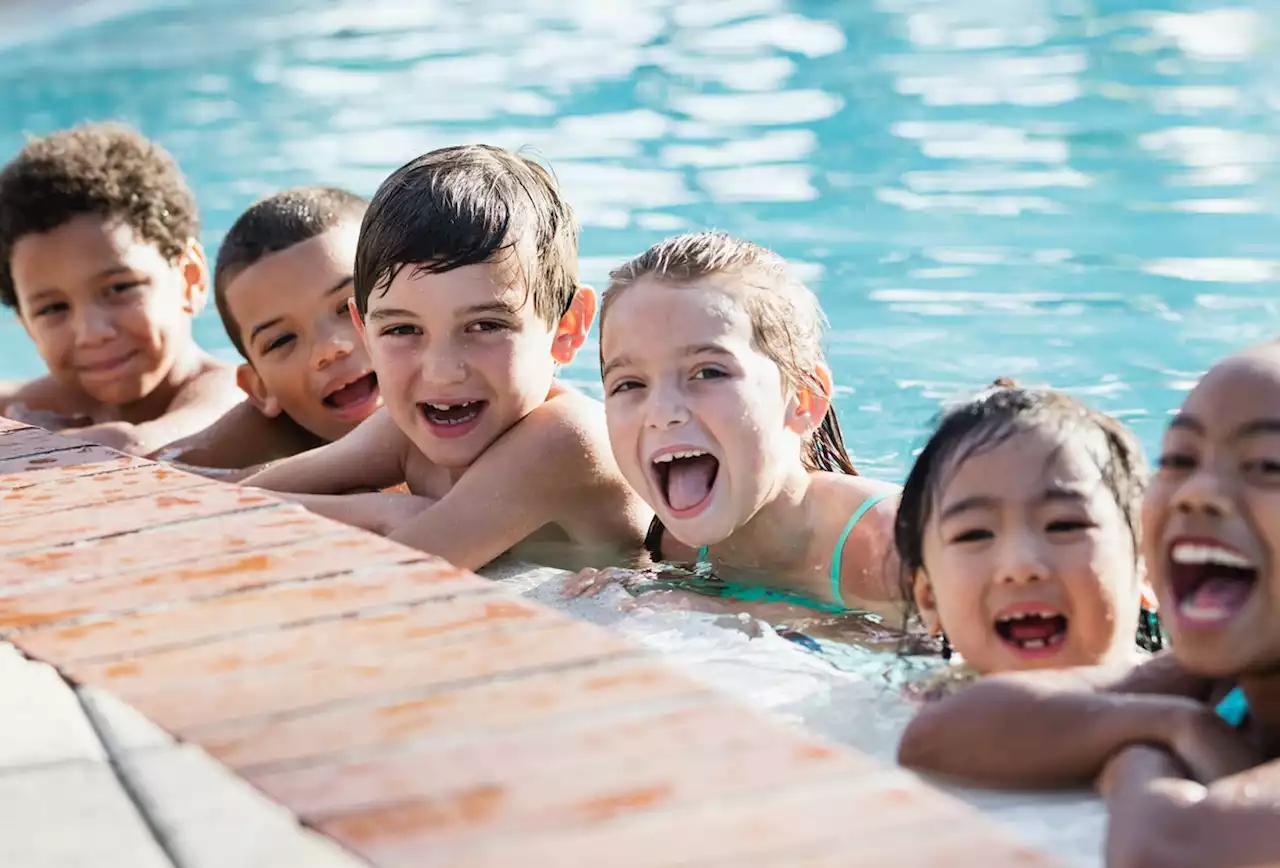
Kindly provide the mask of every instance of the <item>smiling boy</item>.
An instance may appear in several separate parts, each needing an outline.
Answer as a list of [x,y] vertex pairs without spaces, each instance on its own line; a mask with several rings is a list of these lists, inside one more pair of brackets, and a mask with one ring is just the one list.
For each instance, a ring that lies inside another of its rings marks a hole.
[[204,352],[194,341],[191,322],[207,300],[208,275],[195,201],[171,155],[136,132],[118,124],[91,124],[34,139],[0,173],[0,302],[14,310],[48,368],[49,375],[24,384],[0,388],[0,414],[143,455],[207,426],[240,400],[232,369]]
[[535,163],[487,145],[437,149],[393,172],[374,196],[363,224],[356,257],[353,317],[376,371],[385,407],[343,440],[284,461],[246,480],[247,484],[301,495],[299,502],[339,520],[365,524],[352,513],[354,499],[326,497],[358,489],[383,489],[404,481],[425,507],[388,530],[390,537],[474,570],[523,542],[521,555],[549,564],[548,547],[638,553],[650,514],[620,474],[609,447],[601,404],[556,382],[557,367],[571,361],[583,344],[596,311],[596,294],[577,281],[577,224],[548,172]]
[[[207,430],[171,445],[157,457],[190,465],[198,473],[213,468],[248,468],[311,449],[346,435],[381,405],[377,380],[349,312],[357,237],[367,201],[347,191],[324,187],[303,187],[283,191],[256,202],[236,220],[220,247],[215,271],[214,298],[229,338],[246,361],[237,368],[237,381],[248,398]],[[223,478],[236,478],[237,473],[219,473]]]

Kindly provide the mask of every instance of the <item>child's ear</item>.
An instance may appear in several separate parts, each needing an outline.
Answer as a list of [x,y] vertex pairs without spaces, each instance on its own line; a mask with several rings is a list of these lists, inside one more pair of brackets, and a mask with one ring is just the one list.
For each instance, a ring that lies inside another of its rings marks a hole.
[[179,262],[184,282],[184,310],[193,316],[199,314],[207,303],[210,284],[210,276],[206,252],[198,240],[192,239],[180,257]]
[[580,284],[571,302],[568,310],[560,319],[557,325],[552,346],[552,356],[557,363],[566,365],[571,362],[585,342],[597,313],[598,298],[594,288]]
[[943,630],[931,581],[923,569],[922,569],[917,571],[913,581],[913,586],[912,590],[918,613],[928,635],[940,635]]
[[266,417],[273,418],[279,416],[282,411],[278,401],[269,391],[266,387],[257,371],[249,363],[242,363],[237,369],[236,374],[237,384],[246,394],[250,402]]
[[365,324],[360,314],[354,297],[347,299],[348,310],[355,329],[362,343],[367,347],[366,329]]
[[821,362],[812,373],[817,383],[817,388],[809,387],[802,387],[795,397],[793,413],[790,419],[792,428],[801,435],[806,436],[818,429],[829,410],[834,386],[830,368]]

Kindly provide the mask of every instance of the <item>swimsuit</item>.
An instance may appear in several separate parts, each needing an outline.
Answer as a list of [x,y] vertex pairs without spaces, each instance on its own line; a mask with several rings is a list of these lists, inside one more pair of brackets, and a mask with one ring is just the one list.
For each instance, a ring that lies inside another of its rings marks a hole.
[[[850,517],[837,541],[833,552],[830,569],[831,590],[834,604],[812,599],[800,594],[729,582],[717,583],[716,588],[720,596],[747,602],[781,602],[795,604],[830,614],[845,614],[858,610],[850,610],[845,604],[840,587],[842,556],[847,540],[860,519],[876,505],[889,497],[897,496],[898,492],[890,491],[871,495],[864,500]],[[708,546],[703,546],[698,550],[696,566],[698,572],[705,575],[709,574],[711,565],[708,556]]]
[[1247,721],[1249,713],[1249,705],[1247,697],[1241,688],[1237,686],[1226,695],[1215,707],[1215,712],[1232,727],[1239,728]]

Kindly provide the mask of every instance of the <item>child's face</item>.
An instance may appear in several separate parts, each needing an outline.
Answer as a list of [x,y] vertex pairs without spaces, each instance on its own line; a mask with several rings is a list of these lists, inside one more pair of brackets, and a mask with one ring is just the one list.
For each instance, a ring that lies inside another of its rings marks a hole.
[[398,425],[432,463],[452,469],[465,469],[509,428],[549,398],[558,364],[569,363],[584,340],[594,314],[594,294],[581,287],[568,313],[554,326],[550,326],[536,313],[531,297],[512,280],[511,269],[500,263],[487,262],[457,268],[444,273],[422,273],[407,265],[398,272],[385,292],[374,290],[361,329],[388,409]]
[[1101,664],[1133,654],[1140,603],[1140,585],[1132,535],[1115,498],[1103,480],[1096,453],[1103,445],[1076,431],[1063,436],[1031,429],[968,457],[957,467],[946,469],[923,541],[924,571],[916,580],[915,595],[924,621],[931,630],[942,630],[967,663],[984,672]]
[[192,347],[191,318],[202,307],[207,289],[207,273],[202,251],[194,241],[177,264],[169,262],[153,244],[140,240],[128,224],[84,213],[45,233],[23,235],[14,245],[10,264],[21,320],[53,377],[104,405],[128,405],[147,397],[168,378],[175,362]]
[[1273,671],[1280,660],[1280,614],[1275,556],[1280,550],[1280,347],[1264,347],[1224,360],[1210,370],[1188,396],[1167,430],[1161,450],[1160,467],[1147,493],[1144,506],[1144,551],[1175,654],[1188,669],[1207,676],[1235,676],[1255,671]]
[[239,371],[240,384],[264,413],[273,417],[281,412],[327,442],[341,438],[382,405],[376,375],[348,311],[358,225],[345,225],[262,258],[236,276],[226,288],[226,300],[250,362]]
[[799,457],[806,428],[777,364],[755,347],[751,320],[738,295],[717,278],[679,287],[644,278],[630,287],[614,302],[602,332],[602,369],[612,450],[629,484],[642,496],[673,535],[688,546],[708,545],[728,538],[776,494],[789,473],[804,473]]

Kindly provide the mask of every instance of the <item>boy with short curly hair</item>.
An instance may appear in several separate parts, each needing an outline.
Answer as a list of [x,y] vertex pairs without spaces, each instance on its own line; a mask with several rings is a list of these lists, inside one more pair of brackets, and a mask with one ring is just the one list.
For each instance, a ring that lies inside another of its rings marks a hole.
[[206,354],[193,340],[192,321],[207,299],[208,268],[198,237],[199,219],[194,198],[172,156],[127,126],[109,123],[85,125],[32,140],[0,173],[0,302],[14,310],[48,368],[49,375],[15,387],[0,387],[0,413],[141,455],[208,426],[242,399],[231,367]]

